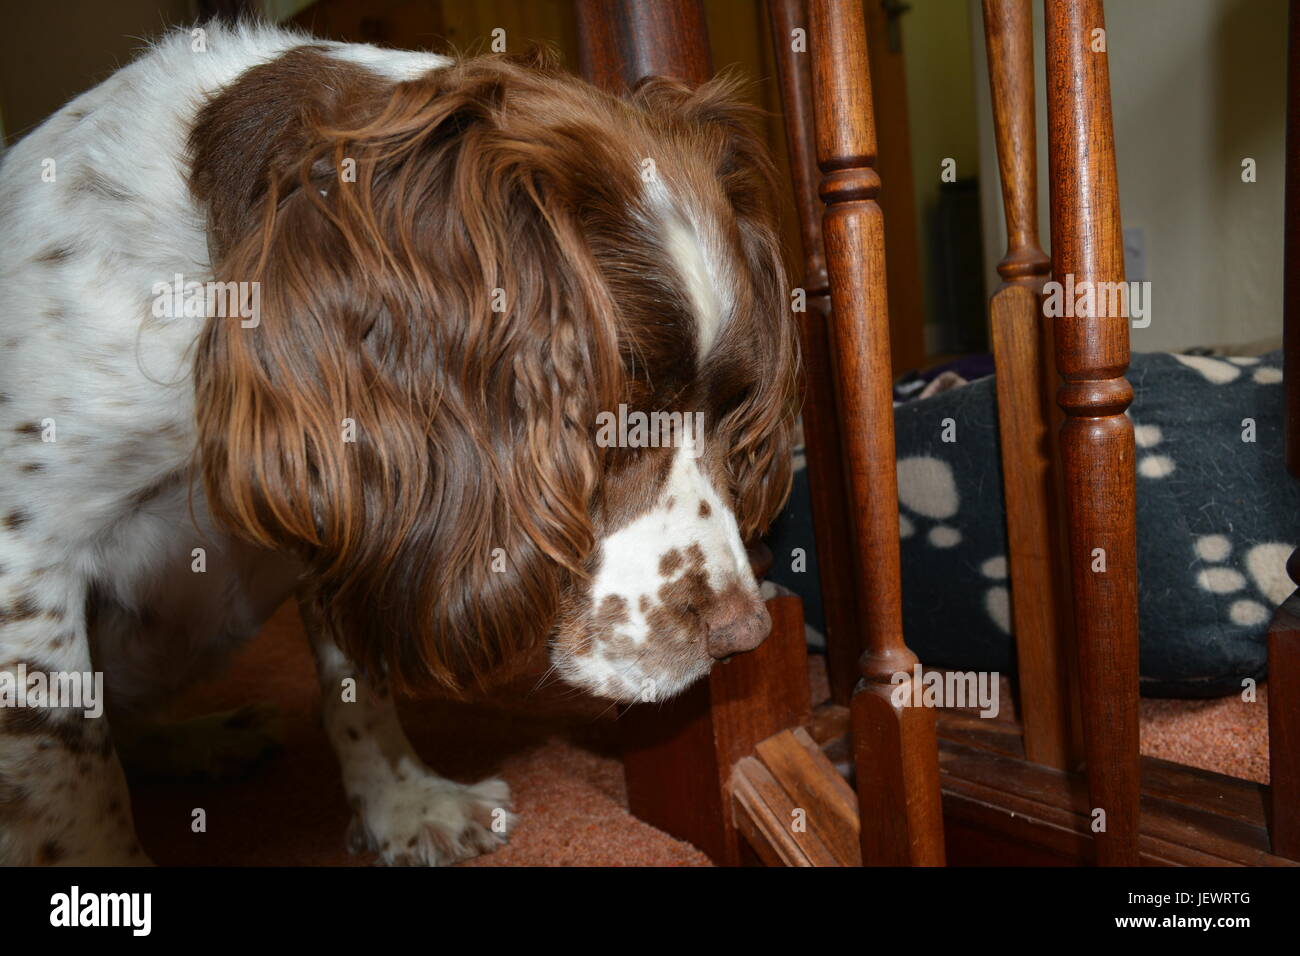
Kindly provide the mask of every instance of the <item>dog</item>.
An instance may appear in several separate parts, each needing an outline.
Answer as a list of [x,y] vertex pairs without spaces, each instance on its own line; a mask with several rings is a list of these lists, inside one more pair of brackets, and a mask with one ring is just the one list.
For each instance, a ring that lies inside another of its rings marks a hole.
[[[560,70],[543,55],[452,57],[330,42],[264,25],[212,25],[170,33],[94,89],[75,98],[9,150],[0,167],[0,664],[12,690],[47,686],[47,705],[0,707],[0,862],[133,865],[149,862],[135,835],[119,752],[126,732],[221,664],[283,601],[296,595],[318,665],[324,721],[354,814],[348,844],[389,864],[446,865],[498,847],[515,821],[504,781],[463,785],[437,776],[410,748],[393,709],[395,693],[463,692],[543,644],[558,676],[613,701],[664,700],[705,675],[716,661],[760,644],[770,626],[744,547],[774,519],[788,493],[798,362],[794,318],[775,229],[773,169],[731,82],[644,81],[624,96],[610,95]],[[52,692],[81,674],[103,680],[107,719]]]

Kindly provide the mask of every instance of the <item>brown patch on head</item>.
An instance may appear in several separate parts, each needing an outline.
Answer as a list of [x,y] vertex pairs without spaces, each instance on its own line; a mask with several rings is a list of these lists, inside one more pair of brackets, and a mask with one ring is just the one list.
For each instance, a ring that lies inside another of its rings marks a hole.
[[20,508],[11,511],[7,514],[4,520],[4,527],[10,531],[16,532],[29,523],[31,517],[29,512]]
[[708,502],[703,499],[701,499],[699,503],[698,512],[699,517],[703,519],[711,516],[712,510]]
[[671,471],[673,460],[673,449],[668,448],[612,449],[601,490],[599,529],[602,535],[610,533],[630,523],[651,509],[659,499]]

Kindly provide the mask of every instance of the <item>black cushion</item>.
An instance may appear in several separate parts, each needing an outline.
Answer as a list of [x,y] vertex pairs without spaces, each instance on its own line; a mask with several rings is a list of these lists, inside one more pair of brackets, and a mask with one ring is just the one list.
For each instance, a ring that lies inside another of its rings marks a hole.
[[[1142,692],[1155,696],[1217,696],[1241,691],[1244,679],[1265,676],[1267,631],[1272,611],[1293,589],[1284,565],[1295,544],[1300,505],[1300,485],[1288,477],[1283,466],[1281,354],[1227,359],[1153,353],[1134,355],[1128,377],[1136,393],[1130,413],[1137,438],[1137,508]],[[1015,673],[994,376],[896,408],[905,635],[908,644],[927,665]],[[805,472],[801,471],[790,503],[769,540],[778,556],[771,577],[804,596],[810,625],[820,629],[822,620],[814,554],[807,572],[798,572],[795,548],[814,553]]]

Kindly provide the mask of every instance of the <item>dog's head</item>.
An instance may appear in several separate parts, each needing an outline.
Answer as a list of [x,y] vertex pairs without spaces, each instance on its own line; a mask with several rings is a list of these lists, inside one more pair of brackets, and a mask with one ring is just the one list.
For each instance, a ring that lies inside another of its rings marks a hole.
[[399,84],[379,79],[318,50],[298,50],[250,72],[205,108],[191,138],[195,192],[207,205],[218,280],[261,283],[258,325],[210,317],[196,360],[200,449],[206,491],[216,516],[253,541],[303,556],[344,648],[361,665],[384,668],[406,686],[461,686],[547,637],[558,673],[597,694],[626,700],[670,696],[707,671],[714,660],[758,644],[770,626],[742,544],[765,529],[788,493],[796,358],[792,319],[774,224],[771,168],[728,84],[717,80],[694,90],[666,80],[649,80],[625,98],[609,96],[536,60],[471,58]]

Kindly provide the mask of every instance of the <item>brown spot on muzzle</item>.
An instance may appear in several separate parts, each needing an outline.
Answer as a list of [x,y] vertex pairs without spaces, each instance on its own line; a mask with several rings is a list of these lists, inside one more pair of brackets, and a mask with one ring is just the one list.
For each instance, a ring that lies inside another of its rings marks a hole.
[[[717,660],[758,647],[771,631],[771,620],[762,601],[738,580],[733,580],[719,592],[710,587],[703,551],[696,544],[686,550],[686,569],[680,577],[663,585],[658,594],[661,604],[650,616],[652,639],[662,641],[678,639],[684,634],[695,635],[703,630],[709,655]],[[661,571],[669,555],[677,555],[674,550],[661,561]],[[680,565],[680,556],[675,557],[674,570]]]
[[658,569],[660,576],[666,579],[672,576],[682,565],[684,560],[679,550],[675,548],[671,548],[661,556]]
[[617,629],[629,622],[630,618],[627,599],[619,595],[611,594],[604,598],[594,612],[592,620],[592,628],[589,639],[578,645],[572,652],[576,656],[583,656],[592,652],[597,644],[614,642],[617,636]]

